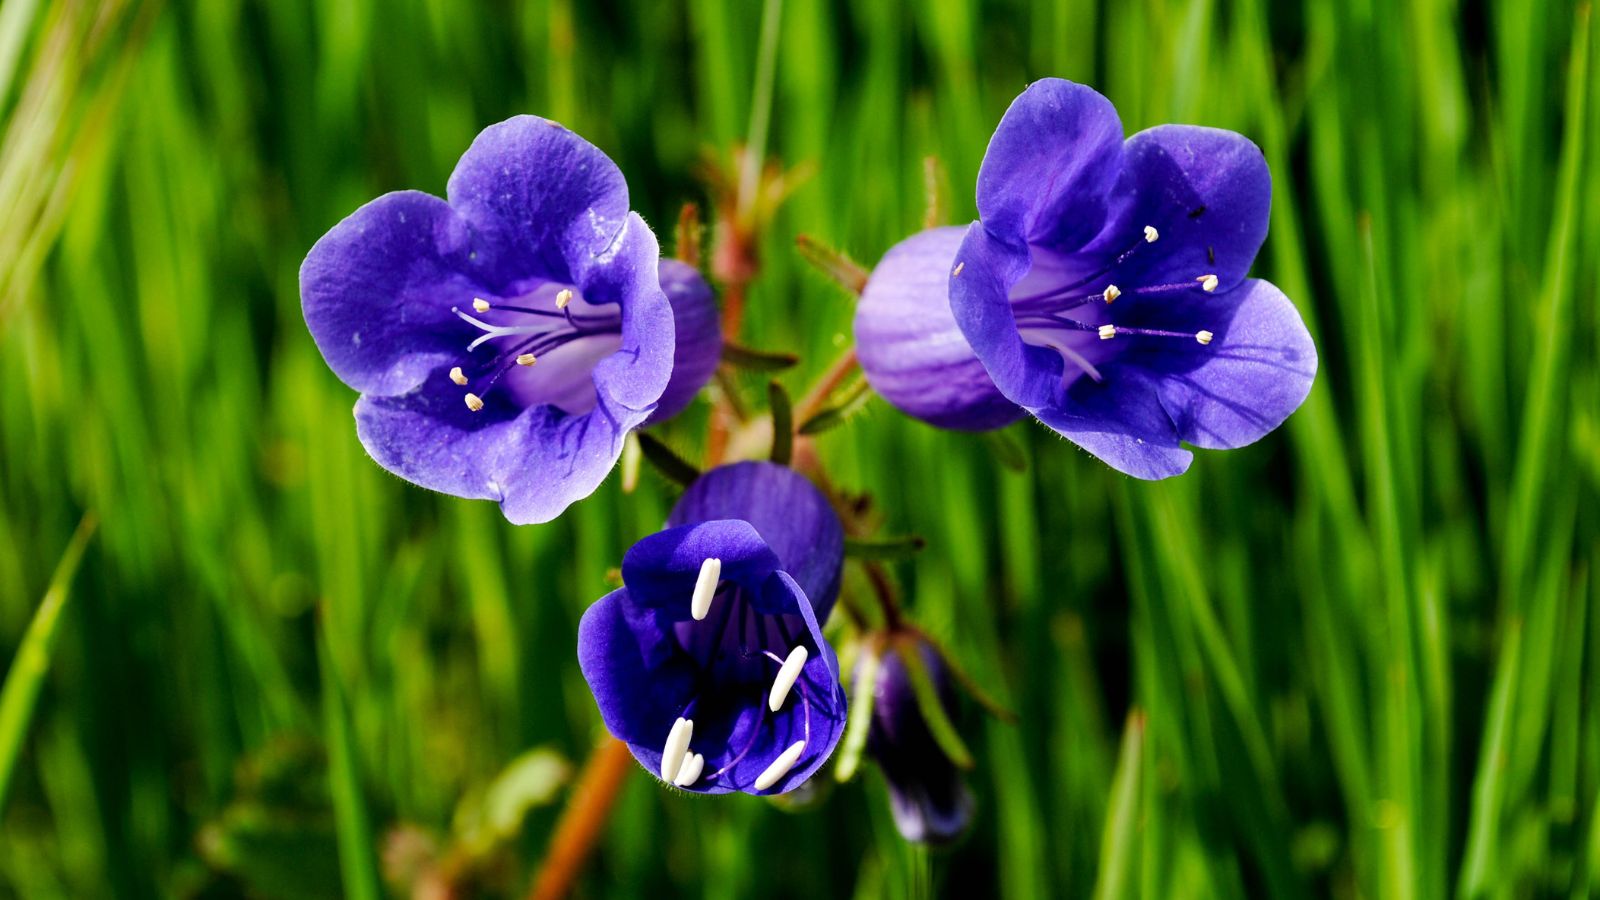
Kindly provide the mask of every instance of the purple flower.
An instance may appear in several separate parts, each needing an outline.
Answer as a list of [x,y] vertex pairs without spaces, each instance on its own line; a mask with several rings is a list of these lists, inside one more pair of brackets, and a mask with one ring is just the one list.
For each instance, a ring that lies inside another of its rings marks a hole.
[[691,268],[670,262],[660,267],[656,238],[630,206],[623,175],[601,151],[556,123],[523,115],[484,129],[463,156],[448,182],[447,201],[418,191],[391,192],[363,206],[332,229],[310,250],[300,272],[303,312],[313,337],[334,374],[362,395],[355,408],[359,439],[379,465],[421,486],[462,497],[496,500],[513,523],[545,522],[594,490],[617,460],[627,431],[681,409],[709,375],[721,347],[711,291]]
[[883,653],[874,686],[872,716],[866,744],[867,753],[876,760],[888,784],[893,817],[899,831],[906,840],[925,843],[944,843],[955,839],[967,828],[972,816],[972,797],[958,768],[938,746],[920,710],[901,652],[918,652],[948,716],[954,718],[956,699],[946,665],[940,653],[926,640],[915,638],[893,644]]
[[841,737],[846,717],[846,701],[839,684],[837,659],[820,629],[837,597],[843,550],[843,530],[825,498],[802,475],[768,462],[745,462],[715,469],[696,480],[676,506],[665,530],[639,541],[623,556],[623,587],[596,601],[582,617],[578,643],[579,662],[609,732],[627,744],[639,763],[665,781],[698,793],[780,794],[799,786],[824,763]]
[[1020,418],[1024,412],[999,391],[961,332],[951,311],[948,296],[949,275],[966,229],[952,226],[925,230],[902,241],[887,252],[872,273],[858,303],[854,326],[859,362],[873,390],[907,414],[940,427],[976,431],[1000,428]]
[[[1193,458],[1180,441],[1204,448],[1236,448],[1253,442],[1280,425],[1306,397],[1318,366],[1315,348],[1292,302],[1266,281],[1244,278],[1267,232],[1271,186],[1263,155],[1250,141],[1229,131],[1180,125],[1158,126],[1123,140],[1121,123],[1109,101],[1091,89],[1056,78],[1033,83],[1011,106],[991,139],[977,182],[979,219],[952,252],[943,228],[915,236],[892,250],[874,274],[857,320],[859,354],[874,387],[907,412],[942,426],[975,429],[1004,424],[989,388],[1114,467],[1138,478],[1161,479],[1185,471]],[[959,343],[939,306],[946,284],[951,315],[966,343]],[[926,269],[945,259],[945,280]],[[977,378],[972,360],[979,361],[990,382]]]

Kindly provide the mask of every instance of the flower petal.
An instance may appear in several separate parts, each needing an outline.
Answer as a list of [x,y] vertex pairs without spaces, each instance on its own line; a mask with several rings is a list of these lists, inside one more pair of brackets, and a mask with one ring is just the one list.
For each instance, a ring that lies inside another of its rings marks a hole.
[[590,687],[608,732],[631,746],[636,757],[652,772],[658,772],[666,735],[694,688],[694,673],[682,657],[675,658],[666,635],[657,625],[653,613],[633,602],[628,587],[611,592],[591,605],[580,619],[577,645],[580,668]]
[[660,284],[670,304],[676,332],[675,350],[671,377],[654,414],[647,420],[646,425],[666,420],[682,411],[713,375],[721,358],[722,338],[719,312],[712,289],[697,269],[676,259],[663,258],[659,267]]
[[1250,279],[1233,290],[1185,307],[1179,327],[1184,330],[1211,330],[1215,336],[1207,347],[1185,342],[1181,351],[1147,355],[1130,353],[1125,362],[1145,367],[1150,373],[1160,401],[1182,439],[1202,448],[1225,449],[1248,445],[1276,428],[1305,401],[1319,367],[1316,349],[1295,306],[1279,289],[1264,280]]
[[1094,237],[1105,223],[1107,193],[1114,183],[1121,163],[1123,132],[1119,117],[1110,101],[1089,87],[1049,77],[1033,83],[1013,101],[990,140],[977,181],[977,203],[982,221],[992,234],[1009,243],[1037,243],[1064,250],[1076,249]]
[[1023,342],[1009,298],[1010,288],[1027,273],[1030,265],[1029,249],[998,241],[980,222],[968,227],[956,258],[962,274],[949,280],[950,300],[953,317],[997,388],[1012,402],[1030,409],[1061,401],[1064,361],[1056,351]]
[[[1123,147],[1124,168],[1113,196],[1111,223],[1094,244],[1099,252],[1113,256],[1132,246],[1140,247],[1113,277],[1121,283],[1135,285],[1190,283],[1205,275],[1216,274],[1221,291],[1238,284],[1248,272],[1268,232],[1272,179],[1261,149],[1242,135],[1222,129],[1184,125],[1161,125],[1133,135]],[[1158,240],[1148,247],[1139,246],[1145,226],[1157,228]]]
[[608,398],[616,409],[642,413],[620,427],[624,431],[635,427],[653,412],[671,377],[676,333],[672,307],[661,288],[658,274],[659,248],[655,235],[637,214],[629,213],[614,236],[613,242],[595,253],[576,257],[573,280],[590,303],[618,302],[621,314],[621,344],[618,350],[599,362],[593,370],[596,390]]
[[1097,382],[1087,377],[1076,379],[1062,402],[1030,410],[1041,422],[1116,469],[1139,479],[1156,480],[1183,473],[1192,462],[1192,453],[1180,447],[1176,429],[1158,397],[1156,384],[1145,371],[1119,361],[1100,368],[1104,380]]
[[734,582],[755,591],[762,590],[780,566],[779,558],[749,522],[735,519],[705,521],[669,528],[641,539],[626,552],[622,565],[623,580],[632,591],[633,602],[643,607],[661,611],[671,620],[689,620],[691,596],[704,560],[714,558],[721,560],[721,580]]
[[590,412],[574,417],[549,404],[521,409],[497,391],[485,396],[481,412],[469,411],[458,392],[439,387],[449,382],[442,367],[420,389],[399,397],[363,396],[356,405],[357,433],[366,451],[384,468],[423,487],[464,498],[497,500],[506,518],[516,524],[541,523],[557,517],[568,505],[593,493],[620,455],[623,435],[642,420],[646,414],[614,406],[604,396]]
[[572,281],[568,274],[576,256],[599,254],[609,245],[629,214],[628,188],[620,171],[606,154],[557,122],[523,114],[488,127],[480,133],[458,163],[448,182],[447,195],[452,207],[499,246],[499,261],[509,279],[536,273],[557,280]]
[[893,246],[874,269],[857,306],[854,328],[861,367],[874,390],[904,413],[942,428],[978,431],[1002,427],[1023,415],[1023,411],[1001,394],[962,333],[950,310],[950,284],[957,251],[961,244],[966,227],[941,227],[920,232]]
[[482,238],[442,200],[418,191],[388,193],[366,204],[332,228],[309,250],[300,270],[302,308],[310,333],[331,369],[348,386],[363,393],[388,396],[409,392],[440,365],[462,357],[465,345],[451,307],[468,307],[481,287],[488,250]]
[[826,621],[838,594],[843,556],[843,529],[826,498],[805,477],[788,468],[768,462],[743,462],[722,466],[701,475],[683,494],[668,519],[669,526],[721,519],[740,519],[750,523],[780,560],[783,569],[797,581],[821,621]]

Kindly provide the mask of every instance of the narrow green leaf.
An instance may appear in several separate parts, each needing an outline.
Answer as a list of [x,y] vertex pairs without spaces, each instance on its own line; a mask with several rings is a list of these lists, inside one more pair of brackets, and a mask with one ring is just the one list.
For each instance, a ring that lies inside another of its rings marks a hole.
[[361,783],[357,753],[351,730],[347,697],[336,667],[325,622],[319,621],[317,642],[322,679],[325,738],[328,750],[329,786],[334,810],[341,873],[345,896],[359,900],[379,900],[383,897],[374,850],[376,845]]
[[1143,778],[1144,714],[1135,708],[1128,715],[1116,771],[1111,787],[1109,812],[1102,836],[1099,873],[1094,892],[1095,900],[1113,900],[1134,895],[1134,867],[1137,857],[1140,816],[1139,788]]
[[1012,472],[1023,473],[1027,471],[1027,459],[1025,451],[1017,440],[1001,429],[982,433],[981,438],[997,463]]
[[856,665],[854,683],[850,698],[848,717],[845,731],[841,741],[835,776],[838,781],[846,782],[852,779],[858,770],[870,728],[878,676],[881,669],[881,657],[876,647],[865,646]]
[[867,283],[869,272],[842,252],[834,249],[807,235],[801,234],[795,239],[801,257],[830,279],[853,295],[859,296]]
[[773,436],[770,457],[772,462],[787,466],[791,459],[794,439],[792,403],[787,392],[779,382],[771,381],[768,386],[768,396],[772,419]]
[[644,432],[636,432],[643,457],[655,467],[659,473],[669,480],[686,487],[700,476],[699,470],[654,436]]
[[948,716],[920,653],[920,641],[902,643],[899,649],[899,656],[906,669],[919,709],[937,745],[956,766],[963,769],[970,769],[975,765],[970,752]]
[[820,410],[805,421],[798,430],[799,434],[809,436],[823,433],[844,424],[865,407],[872,397],[870,386],[863,377],[850,387],[837,404]]
[[728,341],[724,341],[722,353],[722,361],[737,368],[758,372],[768,372],[781,371],[795,366],[799,361],[799,357],[791,353],[760,351]]
[[908,559],[925,549],[926,541],[920,534],[884,538],[858,538],[846,537],[845,542],[845,554],[852,558],[892,561]]
[[0,689],[0,812],[4,811],[9,787],[45,678],[48,673],[62,612],[69,596],[68,589],[96,526],[96,518],[92,512],[84,515],[58,563],[44,597],[31,621]]

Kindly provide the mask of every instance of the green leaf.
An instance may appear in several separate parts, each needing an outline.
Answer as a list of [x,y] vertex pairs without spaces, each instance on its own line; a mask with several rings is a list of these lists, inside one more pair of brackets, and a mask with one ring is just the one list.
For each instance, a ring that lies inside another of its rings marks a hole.
[[778,381],[771,381],[768,386],[768,395],[772,418],[773,437],[770,457],[772,462],[782,465],[788,465],[792,456],[793,442],[793,414],[792,403],[787,392]]
[[724,340],[722,352],[722,361],[737,368],[758,372],[768,372],[781,371],[795,366],[799,361],[799,357],[791,353],[760,351]]
[[904,665],[921,713],[937,745],[956,766],[963,769],[970,769],[975,765],[972,756],[947,714],[920,653],[920,639],[901,643],[899,650],[899,655]]
[[996,462],[1012,472],[1026,473],[1028,465],[1027,456],[1021,444],[1004,430],[996,430],[982,433],[981,438]]
[[868,383],[863,378],[850,387],[837,404],[820,410],[805,421],[798,430],[799,434],[809,436],[820,434],[844,424],[863,409],[873,396]]
[[853,295],[859,296],[867,282],[870,273],[842,252],[832,248],[807,235],[801,234],[796,239],[797,246],[803,259]]
[[96,526],[96,517],[89,513],[84,515],[58,563],[44,597],[30,623],[0,691],[0,813],[4,810],[9,786],[46,676],[49,670],[62,612],[69,596],[68,589]]
[[841,742],[835,773],[836,780],[846,782],[852,779],[858,770],[869,732],[875,698],[875,688],[881,668],[881,658],[878,647],[864,646],[856,665],[854,682],[850,698],[847,723]]
[[701,475],[699,470],[654,436],[644,432],[636,432],[644,458],[654,466],[660,474],[669,480],[686,487]]
[[908,535],[895,537],[866,539],[847,537],[845,541],[845,554],[853,558],[893,561],[908,559],[925,549],[926,539],[919,535]]

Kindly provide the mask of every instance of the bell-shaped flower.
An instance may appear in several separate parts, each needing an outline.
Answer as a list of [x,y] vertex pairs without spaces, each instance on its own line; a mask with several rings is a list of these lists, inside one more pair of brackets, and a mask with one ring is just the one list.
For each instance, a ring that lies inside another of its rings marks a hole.
[[665,530],[637,542],[622,558],[623,587],[596,601],[582,617],[578,643],[579,662],[609,732],[627,744],[639,763],[662,780],[693,793],[779,794],[799,786],[827,760],[842,734],[847,712],[835,654],[820,630],[838,594],[843,551],[843,529],[825,498],[808,480],[784,466],[748,461],[715,469],[695,480],[675,508]]
[[899,831],[906,840],[923,843],[946,843],[960,836],[970,824],[974,802],[960,770],[938,745],[921,710],[902,653],[917,652],[947,717],[955,718],[956,697],[947,665],[936,648],[921,637],[892,642],[880,657],[873,686],[873,704],[865,752],[876,761],[888,784],[892,816]]
[[463,156],[448,181],[446,200],[413,190],[386,194],[358,209],[312,246],[299,273],[304,316],[315,342],[335,375],[362,395],[354,408],[359,438],[370,455],[386,469],[416,484],[460,497],[495,500],[513,523],[546,522],[595,489],[618,460],[627,431],[681,408],[710,375],[722,343],[710,289],[692,268],[660,260],[656,238],[640,217],[631,211],[624,176],[604,153],[555,122],[522,115],[484,129]]

